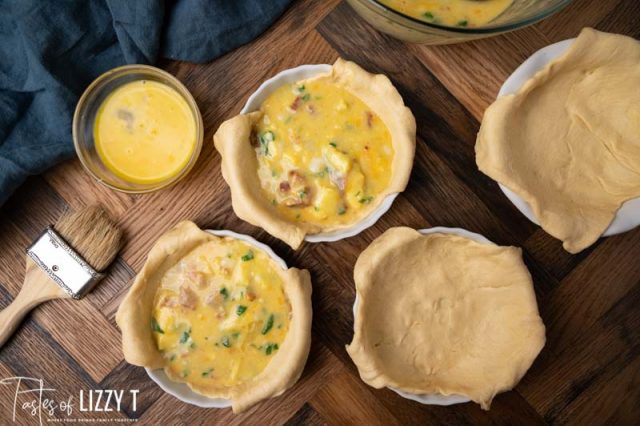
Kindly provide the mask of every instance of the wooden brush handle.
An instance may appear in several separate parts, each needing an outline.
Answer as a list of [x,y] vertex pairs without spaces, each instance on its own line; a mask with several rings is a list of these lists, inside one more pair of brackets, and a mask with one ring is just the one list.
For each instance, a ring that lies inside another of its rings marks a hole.
[[69,297],[67,293],[33,262],[31,258],[27,256],[27,263],[25,277],[23,285],[20,291],[12,303],[0,312],[0,347],[2,347],[21,322],[25,315],[38,305],[49,300],[59,298]]

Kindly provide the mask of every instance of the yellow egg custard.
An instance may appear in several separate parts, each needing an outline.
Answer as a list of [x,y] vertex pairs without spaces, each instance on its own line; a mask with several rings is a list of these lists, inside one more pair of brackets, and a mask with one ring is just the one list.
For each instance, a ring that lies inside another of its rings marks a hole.
[[219,237],[203,231],[191,222],[182,222],[159,239],[150,252],[147,260],[118,311],[116,320],[122,330],[125,359],[130,363],[154,369],[163,367],[168,379],[187,384],[194,392],[210,397],[230,400],[235,413],[241,411],[263,399],[278,395],[293,385],[300,376],[309,351],[311,316],[311,286],[308,272],[293,268],[285,269],[260,248],[232,237]]
[[386,196],[404,190],[411,170],[415,148],[415,119],[390,81],[386,76],[369,74],[356,64],[339,59],[328,72],[302,81],[283,83],[266,98],[258,111],[235,117],[222,124],[214,136],[215,147],[222,155],[222,175],[230,186],[234,211],[241,218],[262,228],[297,249],[307,234],[320,234],[352,227],[364,220],[382,203]]
[[265,101],[262,107],[263,117],[255,125],[255,142],[259,168],[258,175],[266,197],[277,209],[282,216],[292,221],[299,221],[312,224],[333,225],[352,223],[389,184],[394,150],[389,132],[383,121],[362,101],[342,87],[320,80],[313,80],[302,83],[282,86]]
[[96,150],[105,167],[121,179],[134,184],[151,184],[166,181],[178,175],[187,165],[197,146],[196,120],[186,100],[174,89],[157,81],[141,80],[125,84],[115,90],[102,102],[97,112],[94,127],[94,138]]
[[284,292],[282,280],[276,270],[277,266],[266,254],[239,240],[221,239],[198,246],[164,274],[154,300],[152,327],[158,348],[169,362],[167,367],[170,377],[180,378],[193,384],[234,386],[251,379],[261,372],[279,349],[288,331],[291,312],[290,304]]
[[513,0],[380,0],[380,2],[388,7],[406,15],[423,21],[446,26],[469,27],[477,27],[489,23],[505,11],[513,2]]

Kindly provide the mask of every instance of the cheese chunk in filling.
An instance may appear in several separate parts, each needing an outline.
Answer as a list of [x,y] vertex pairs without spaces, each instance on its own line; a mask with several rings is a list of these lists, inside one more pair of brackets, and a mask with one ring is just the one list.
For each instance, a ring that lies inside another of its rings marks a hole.
[[152,328],[158,348],[168,361],[167,372],[169,376],[197,385],[235,386],[250,380],[259,374],[268,364],[285,339],[289,326],[291,311],[290,304],[284,292],[282,279],[276,270],[278,266],[265,253],[243,242],[230,239],[220,239],[199,246],[168,270],[162,279],[154,301]]
[[353,94],[337,85],[318,79],[280,87],[262,105],[263,116],[254,128],[254,140],[259,166],[258,174],[264,194],[282,216],[291,221],[297,221],[326,227],[354,223],[370,210],[372,203],[387,187],[390,181],[394,154],[390,133],[381,119]]

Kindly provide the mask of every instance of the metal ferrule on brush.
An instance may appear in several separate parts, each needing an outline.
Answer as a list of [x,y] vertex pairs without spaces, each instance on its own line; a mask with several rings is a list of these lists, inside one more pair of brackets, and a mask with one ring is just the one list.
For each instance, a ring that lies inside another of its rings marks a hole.
[[46,274],[69,294],[73,299],[80,299],[93,288],[96,283],[102,279],[104,275],[95,270],[54,231],[53,227],[49,226],[41,235],[27,250],[28,255]]

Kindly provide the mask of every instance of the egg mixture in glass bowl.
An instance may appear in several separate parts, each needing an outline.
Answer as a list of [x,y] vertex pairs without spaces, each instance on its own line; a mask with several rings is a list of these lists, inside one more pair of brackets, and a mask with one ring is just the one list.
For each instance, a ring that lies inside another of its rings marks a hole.
[[426,44],[448,44],[488,37],[528,26],[554,14],[569,4],[573,0],[346,0],[360,16],[377,29],[396,38],[410,42]]
[[201,151],[204,131],[201,114],[193,97],[185,86],[175,77],[163,70],[147,65],[134,64],[117,67],[102,74],[85,90],[76,107],[72,127],[75,150],[85,170],[99,182],[112,189],[130,193],[146,193],[170,186],[186,176],[195,164]]

